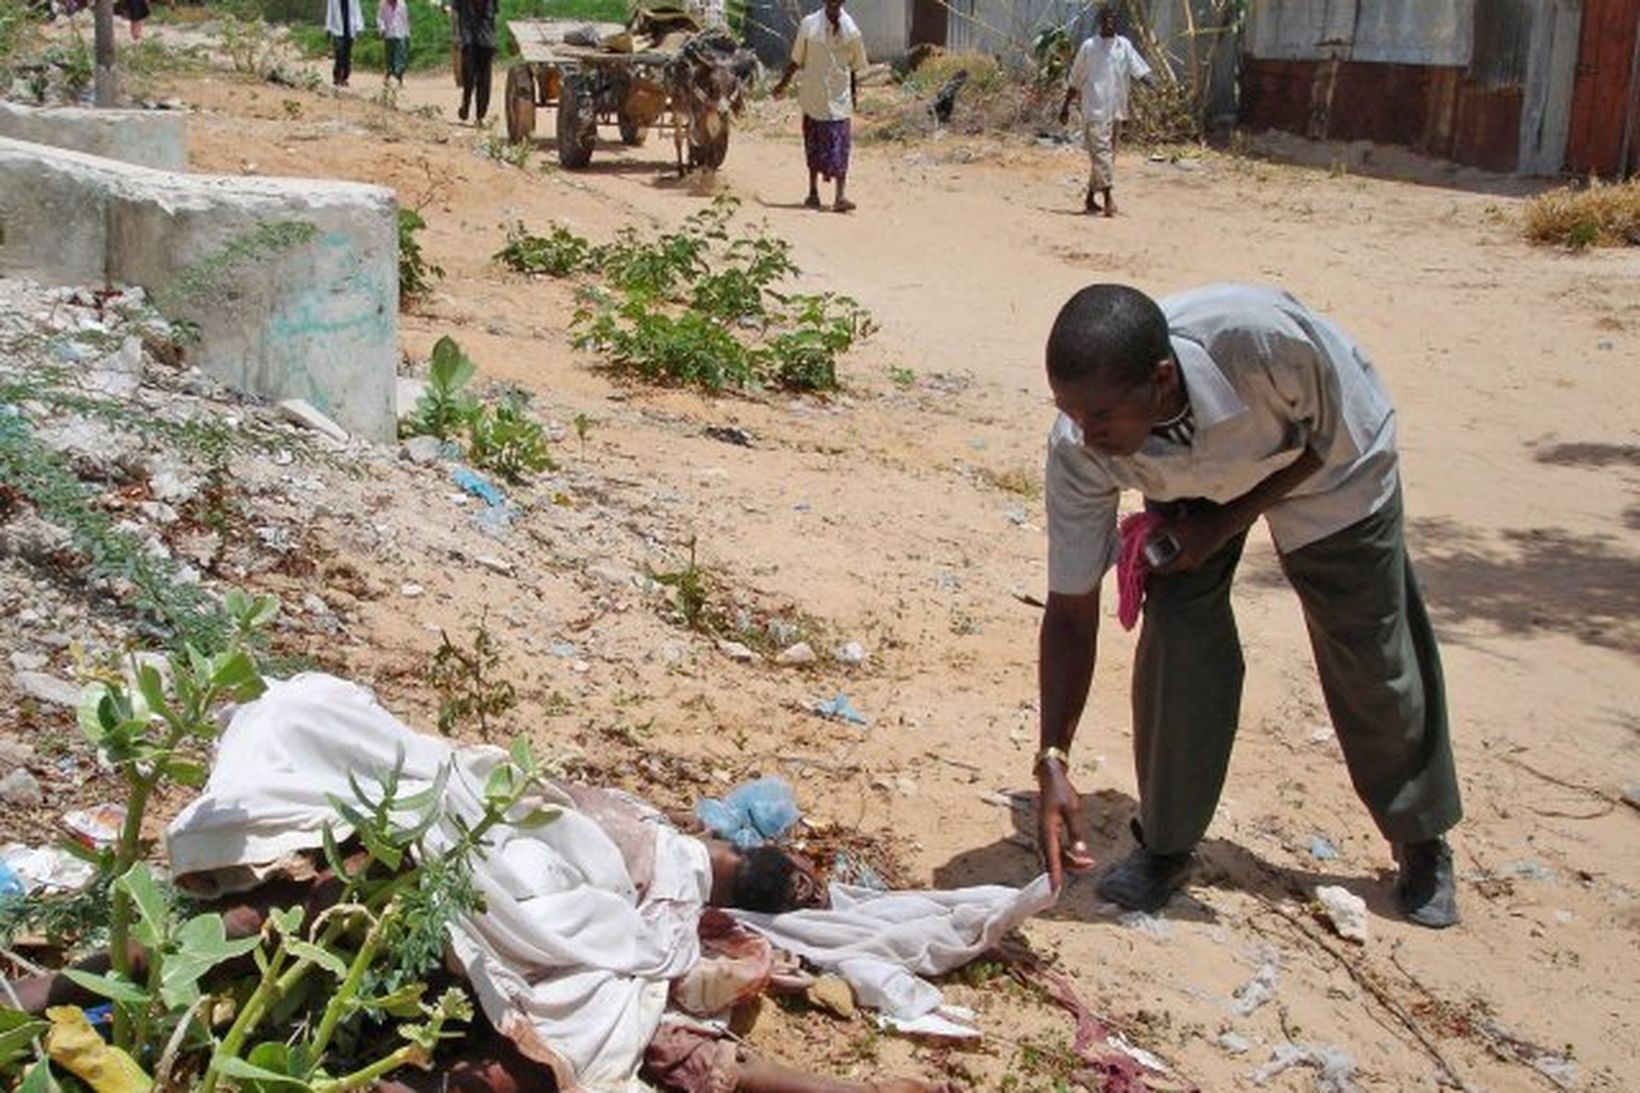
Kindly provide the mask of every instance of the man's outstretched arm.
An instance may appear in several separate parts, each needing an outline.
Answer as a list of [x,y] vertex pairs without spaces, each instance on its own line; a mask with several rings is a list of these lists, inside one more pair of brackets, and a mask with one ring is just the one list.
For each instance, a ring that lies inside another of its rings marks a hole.
[[1068,753],[1090,692],[1095,660],[1099,613],[1099,591],[1097,585],[1089,594],[1071,595],[1049,592],[1039,638],[1039,676],[1040,746],[1035,772],[1038,782],[1038,848],[1055,889],[1062,885],[1064,868],[1083,869],[1094,864],[1081,835],[1080,802],[1063,760],[1047,750]]

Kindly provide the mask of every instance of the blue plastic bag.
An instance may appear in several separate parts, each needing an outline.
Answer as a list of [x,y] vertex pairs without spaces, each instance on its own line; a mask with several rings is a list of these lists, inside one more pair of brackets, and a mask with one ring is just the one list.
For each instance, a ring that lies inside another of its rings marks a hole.
[[781,778],[767,777],[737,786],[721,800],[706,798],[696,804],[696,815],[710,832],[741,849],[747,849],[777,841],[801,818],[793,788]]

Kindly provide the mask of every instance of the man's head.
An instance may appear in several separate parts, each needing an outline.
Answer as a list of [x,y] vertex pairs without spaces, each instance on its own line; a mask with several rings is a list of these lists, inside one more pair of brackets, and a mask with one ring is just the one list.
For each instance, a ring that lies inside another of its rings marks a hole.
[[834,27],[839,25],[840,17],[844,4],[844,0],[824,0],[824,9],[827,19]]
[[775,913],[828,906],[830,895],[813,864],[801,856],[791,854],[777,847],[765,846],[740,851],[727,843],[713,841],[710,845],[714,878],[711,904],[767,913]]
[[1097,15],[1097,25],[1100,36],[1107,38],[1113,37],[1117,32],[1117,16],[1113,6],[1107,4],[1099,8]]
[[1095,284],[1078,291],[1060,310],[1049,336],[1046,353],[1047,376],[1058,408],[1082,429],[1085,444],[1109,455],[1131,455],[1143,445],[1153,425],[1164,418],[1180,385],[1166,318],[1155,301],[1141,291],[1124,285]]

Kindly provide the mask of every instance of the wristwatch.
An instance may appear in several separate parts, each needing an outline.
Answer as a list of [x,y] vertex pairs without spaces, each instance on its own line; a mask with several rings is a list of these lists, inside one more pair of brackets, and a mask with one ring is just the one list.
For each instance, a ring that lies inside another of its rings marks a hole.
[[1056,762],[1064,771],[1068,773],[1070,758],[1067,750],[1056,746],[1049,746],[1041,749],[1037,754],[1033,767],[1033,771],[1039,770],[1044,762],[1051,760]]

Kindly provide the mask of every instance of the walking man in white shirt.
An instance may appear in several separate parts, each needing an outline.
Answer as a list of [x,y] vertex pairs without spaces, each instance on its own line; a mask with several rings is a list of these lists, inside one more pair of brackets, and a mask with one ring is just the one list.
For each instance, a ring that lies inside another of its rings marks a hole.
[[1276,289],[1214,285],[1156,301],[1129,286],[1102,284],[1079,291],[1061,310],[1047,342],[1047,371],[1060,414],[1050,435],[1046,476],[1050,593],[1040,635],[1039,845],[1051,877],[1093,864],[1080,837],[1079,798],[1068,777],[1069,751],[1090,690],[1099,617],[1099,585],[1118,552],[1117,501],[1122,488],[1138,489],[1161,522],[1150,540],[1162,549],[1147,582],[1132,684],[1133,736],[1140,801],[1133,829],[1140,846],[1097,884],[1100,897],[1132,909],[1158,910],[1184,879],[1192,850],[1210,824],[1223,785],[1238,717],[1244,665],[1230,599],[1231,583],[1250,525],[1266,518],[1286,577],[1300,599],[1324,696],[1356,791],[1400,862],[1396,899],[1407,919],[1437,929],[1458,921],[1451,854],[1443,835],[1462,818],[1438,649],[1404,545],[1394,410],[1369,359],[1336,325]]
[[843,0],[825,0],[823,8],[804,18],[798,26],[788,66],[772,92],[779,98],[795,74],[802,70],[799,99],[803,115],[803,134],[810,186],[804,206],[817,209],[821,207],[817,179],[835,180],[834,211],[846,213],[857,206],[844,195],[851,147],[851,117],[857,102],[857,77],[868,65],[862,34],[850,16],[843,11]]
[[[1090,173],[1083,211],[1115,216],[1115,206],[1112,196],[1116,140],[1121,122],[1127,119],[1130,80],[1147,81],[1152,71],[1129,40],[1117,33],[1116,13],[1108,4],[1098,12],[1098,33],[1083,42],[1070,68],[1066,93],[1059,115],[1061,125],[1068,123],[1070,104],[1079,100],[1084,124],[1085,147],[1090,157]],[[1102,207],[1096,195],[1104,197]]]

